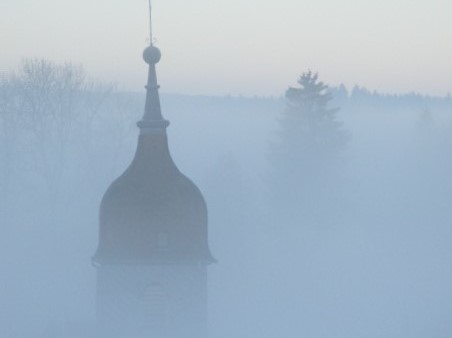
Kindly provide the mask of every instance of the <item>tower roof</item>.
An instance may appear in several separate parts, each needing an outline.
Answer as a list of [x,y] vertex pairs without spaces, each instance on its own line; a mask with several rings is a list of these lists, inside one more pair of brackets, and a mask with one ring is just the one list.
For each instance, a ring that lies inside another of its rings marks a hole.
[[152,43],[152,27],[151,30],[151,43],[143,52],[144,61],[149,65],[144,116],[137,124],[140,130],[136,154],[131,164],[123,174],[111,184],[103,198],[100,209],[100,224],[98,249],[93,259],[99,264],[207,264],[214,261],[208,246],[207,209],[203,196],[195,184],[178,170],[169,153],[166,129],[170,123],[162,117],[156,70],[156,65],[161,59],[160,50]]

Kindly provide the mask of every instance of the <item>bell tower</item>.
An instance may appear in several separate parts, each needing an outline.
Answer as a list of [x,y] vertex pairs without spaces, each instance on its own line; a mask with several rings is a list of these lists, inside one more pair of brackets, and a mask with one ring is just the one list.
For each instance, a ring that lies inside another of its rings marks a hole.
[[144,51],[143,57],[148,66],[148,79],[146,87],[146,100],[143,118],[138,122],[139,134],[137,149],[133,161],[123,174],[110,185],[101,202],[98,249],[92,260],[97,268],[97,314],[100,328],[111,337],[154,337],[159,338],[192,337],[206,337],[207,266],[215,261],[210,252],[208,245],[207,209],[203,196],[195,184],[180,172],[170,156],[166,130],[170,123],[162,117],[156,71],[156,66],[161,58],[161,51],[152,43],[152,28],[150,44]]

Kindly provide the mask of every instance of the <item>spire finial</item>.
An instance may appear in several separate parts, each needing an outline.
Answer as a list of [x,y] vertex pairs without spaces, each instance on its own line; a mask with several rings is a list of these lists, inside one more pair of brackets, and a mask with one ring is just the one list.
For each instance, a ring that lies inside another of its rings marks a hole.
[[168,121],[163,118],[161,111],[159,94],[158,91],[160,87],[157,82],[156,65],[160,60],[161,56],[160,50],[154,46],[152,39],[153,39],[152,32],[152,11],[151,0],[148,0],[150,13],[150,45],[144,50],[143,55],[144,61],[149,65],[148,72],[148,79],[146,87],[146,99],[145,110],[143,119],[137,123],[141,130],[141,133],[156,132],[164,132],[169,123]]

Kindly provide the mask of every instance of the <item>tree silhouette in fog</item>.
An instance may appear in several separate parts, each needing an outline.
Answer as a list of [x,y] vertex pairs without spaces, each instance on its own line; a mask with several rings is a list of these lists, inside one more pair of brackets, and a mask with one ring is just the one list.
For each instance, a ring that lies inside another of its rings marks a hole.
[[272,170],[270,179],[271,193],[276,200],[285,205],[297,205],[297,207],[315,209],[326,201],[333,191],[337,190],[340,168],[344,161],[344,152],[350,136],[336,117],[339,108],[330,108],[329,104],[332,99],[328,86],[319,80],[318,74],[308,70],[300,76],[297,87],[290,87],[286,92],[286,107],[282,116],[279,120],[279,126],[278,137],[272,145],[270,153],[270,159],[272,163]]
[[[133,101],[128,95],[117,92],[112,85],[91,80],[86,75],[82,67],[71,63],[56,63],[43,59],[24,59],[16,72],[10,72],[0,79],[0,187],[3,191],[12,189],[20,182],[33,184],[33,191],[40,191],[54,201],[61,201],[62,182],[70,182],[69,177],[87,182],[89,178],[95,179],[99,176],[92,170],[94,163],[101,162],[103,156],[117,158],[117,154],[133,125],[133,121],[130,117],[130,111],[136,109]],[[76,176],[82,173],[86,174],[83,178]]]

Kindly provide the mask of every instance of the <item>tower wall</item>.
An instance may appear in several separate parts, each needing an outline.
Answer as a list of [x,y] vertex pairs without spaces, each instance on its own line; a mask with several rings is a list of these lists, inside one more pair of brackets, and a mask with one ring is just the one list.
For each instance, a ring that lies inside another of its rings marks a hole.
[[192,337],[201,338],[206,337],[206,304],[207,272],[205,266],[190,265],[131,266],[119,265],[99,266],[97,273],[97,312],[98,320],[101,330],[109,337],[130,337],[134,338],[149,337],[159,338]]

